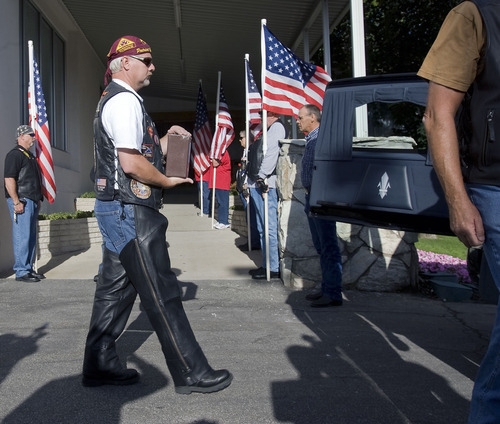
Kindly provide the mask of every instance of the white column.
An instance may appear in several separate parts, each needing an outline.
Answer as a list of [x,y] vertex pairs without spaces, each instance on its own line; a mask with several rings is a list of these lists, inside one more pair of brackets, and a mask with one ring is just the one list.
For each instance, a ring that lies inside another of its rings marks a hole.
[[[353,71],[354,77],[359,77],[366,76],[365,45],[364,19],[363,4],[363,0],[351,0],[351,18],[353,62]],[[368,127],[367,108],[365,104],[364,106],[357,107],[356,112],[356,135],[359,137],[364,137],[368,136]]]
[[323,28],[323,35],[324,57],[324,68],[327,73],[332,77],[331,66],[331,62],[330,39],[330,32],[329,17],[328,0],[323,0],[322,16]]

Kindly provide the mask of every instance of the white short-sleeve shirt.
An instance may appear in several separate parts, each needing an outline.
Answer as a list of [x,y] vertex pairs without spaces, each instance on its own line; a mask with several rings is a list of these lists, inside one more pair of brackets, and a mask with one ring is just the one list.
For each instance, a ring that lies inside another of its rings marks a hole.
[[135,149],[141,152],[141,147],[143,139],[143,120],[142,103],[143,99],[127,84],[121,80],[115,79],[113,81],[130,91],[119,93],[106,102],[101,114],[103,126],[107,134],[115,146],[115,148],[124,148]]
[[[105,131],[114,145],[115,169],[118,170],[118,155],[117,148],[135,149],[141,152],[141,148],[143,140],[143,118],[142,103],[143,99],[126,83],[118,79],[112,80],[128,90],[128,92],[122,92],[117,94],[106,102],[101,112],[102,123]],[[115,173],[115,181],[118,181],[117,170]],[[118,189],[118,184],[115,182],[115,189]]]

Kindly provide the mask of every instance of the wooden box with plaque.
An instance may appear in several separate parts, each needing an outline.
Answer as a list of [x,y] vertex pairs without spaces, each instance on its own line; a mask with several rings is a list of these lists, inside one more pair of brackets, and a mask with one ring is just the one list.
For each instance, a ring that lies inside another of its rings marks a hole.
[[165,175],[168,177],[173,177],[188,178],[189,170],[191,151],[191,147],[192,141],[191,136],[186,136],[175,134],[168,134],[166,142],[162,141],[161,144],[162,150],[166,160],[165,171]]

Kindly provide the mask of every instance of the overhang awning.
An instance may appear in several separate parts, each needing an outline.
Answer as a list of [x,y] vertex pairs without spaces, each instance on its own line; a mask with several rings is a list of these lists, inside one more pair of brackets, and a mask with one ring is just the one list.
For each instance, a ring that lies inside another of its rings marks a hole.
[[[196,100],[199,79],[203,81],[203,88],[209,102],[215,102],[218,70],[222,72],[222,80],[229,108],[244,108],[244,54],[249,53],[251,67],[260,87],[261,62],[260,39],[261,19],[266,19],[268,27],[283,44],[295,51],[298,56],[304,57],[304,29],[306,29],[310,56],[323,44],[323,0],[306,1],[302,0],[230,0],[143,0],[139,2],[128,0],[61,0],[65,5],[104,64],[106,55],[112,43],[122,35],[137,35],[151,44],[156,69],[150,86],[141,92],[143,96]],[[328,21],[331,28],[339,22],[349,9],[350,0],[326,0],[328,7]]]

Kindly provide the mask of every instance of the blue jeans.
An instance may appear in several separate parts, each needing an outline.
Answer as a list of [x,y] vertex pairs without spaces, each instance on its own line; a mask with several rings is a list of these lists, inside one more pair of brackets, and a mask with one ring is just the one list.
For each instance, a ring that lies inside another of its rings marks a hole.
[[229,224],[228,220],[229,212],[229,190],[217,189],[216,188],[215,193],[217,205],[217,212],[218,222],[225,225]]
[[251,203],[247,202],[247,198],[245,198],[240,192],[240,198],[242,202],[245,213],[245,219],[248,224],[248,217],[247,208],[250,203],[250,237],[252,248],[260,246],[260,236],[257,227],[257,222],[255,208]]
[[[209,207],[209,196],[210,192],[209,187],[209,182],[207,181],[203,181],[203,194],[202,192],[203,198],[202,197],[203,205],[203,209],[202,213],[205,215],[209,215],[210,210]],[[198,188],[198,192],[200,192],[201,181],[197,181]]]
[[342,260],[338,243],[336,228],[336,222],[331,220],[316,218],[309,216],[310,207],[309,200],[310,195],[306,195],[305,212],[307,216],[313,243],[317,252],[320,256],[320,263],[322,274],[322,294],[336,300],[342,300],[341,288],[342,282]]
[[[267,194],[268,198],[268,207],[269,243],[270,272],[279,272],[279,254],[277,228],[278,226],[278,217],[277,210],[278,202],[276,188],[270,188]],[[262,267],[266,268],[266,258],[265,227],[265,205],[261,190],[258,188],[250,188],[251,201],[256,211],[257,227],[260,237],[260,244],[262,248],[262,259],[263,257]]]
[[[472,395],[469,418],[469,424],[490,423],[500,423],[500,313],[499,306],[497,306],[497,314],[487,351],[482,361],[476,378]],[[470,198],[481,213],[486,236],[483,251],[486,258],[493,278],[498,289],[500,289],[500,187],[474,184],[467,187]]]
[[16,214],[16,219],[14,219],[14,206],[12,198],[8,198],[7,201],[12,222],[13,248],[15,261],[13,269],[15,272],[16,277],[21,277],[32,271],[32,267],[35,259],[36,250],[37,228],[37,222],[39,211],[39,203],[25,198],[26,203],[22,214]]
[[118,255],[128,242],[136,237],[134,214],[134,206],[129,204],[121,204],[118,200],[110,201],[102,201],[97,199],[95,205],[94,212],[103,238],[103,242],[106,248]]

